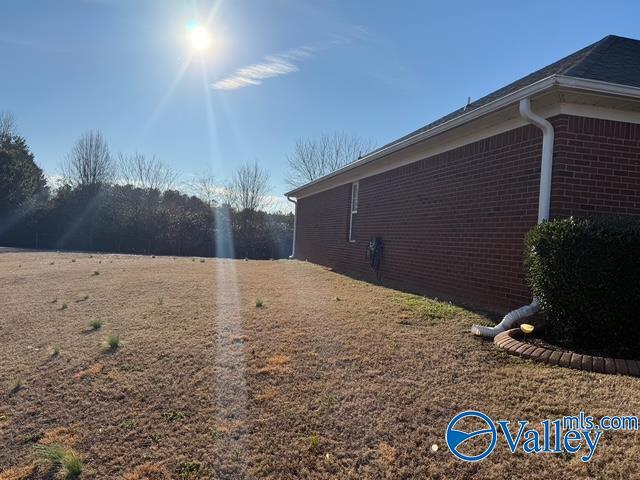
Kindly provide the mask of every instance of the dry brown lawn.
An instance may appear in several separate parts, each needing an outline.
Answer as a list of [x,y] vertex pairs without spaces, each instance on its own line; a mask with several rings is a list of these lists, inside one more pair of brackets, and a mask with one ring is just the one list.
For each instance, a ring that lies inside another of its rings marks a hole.
[[[639,379],[586,373],[529,363],[497,352],[491,344],[475,340],[468,332],[477,315],[453,308],[443,308],[433,317],[420,311],[419,302],[391,290],[346,278],[314,265],[291,261],[239,261],[161,257],[44,253],[5,253],[0,255],[0,473],[0,479],[54,478],[55,472],[34,452],[51,443],[71,448],[85,459],[81,478],[112,479],[246,478],[394,479],[399,478],[629,478],[640,475],[635,467],[640,451],[637,434],[606,432],[591,463],[584,464],[575,455],[511,455],[503,443],[484,461],[468,465],[452,457],[443,440],[448,421],[461,409],[478,409],[495,418],[541,420],[585,411],[593,415],[636,414],[640,411]],[[111,350],[105,342],[110,335],[119,335],[120,347]],[[91,320],[103,321],[100,329],[90,328]]]

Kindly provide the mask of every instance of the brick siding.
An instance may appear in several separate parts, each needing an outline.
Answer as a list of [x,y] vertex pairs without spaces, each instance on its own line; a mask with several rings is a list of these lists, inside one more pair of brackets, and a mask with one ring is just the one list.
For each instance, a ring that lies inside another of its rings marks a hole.
[[[534,126],[525,126],[361,180],[355,243],[348,241],[351,185],[344,185],[298,200],[296,258],[328,266],[339,272],[370,280],[376,280],[364,258],[368,237],[381,236],[384,240],[384,254],[380,272],[382,284],[447,299],[496,312],[503,312],[531,301],[522,266],[524,234],[536,223],[542,135]],[[551,119],[556,131],[551,212],[552,217],[601,213],[640,214],[640,125],[561,115]]]

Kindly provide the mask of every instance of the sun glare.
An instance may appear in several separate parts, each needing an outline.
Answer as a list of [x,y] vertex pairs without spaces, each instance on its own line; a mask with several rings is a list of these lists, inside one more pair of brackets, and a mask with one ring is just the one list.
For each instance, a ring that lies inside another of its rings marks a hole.
[[194,50],[201,51],[207,50],[210,46],[212,42],[211,37],[209,33],[206,29],[198,25],[192,27],[194,28],[190,28],[190,40],[191,46]]

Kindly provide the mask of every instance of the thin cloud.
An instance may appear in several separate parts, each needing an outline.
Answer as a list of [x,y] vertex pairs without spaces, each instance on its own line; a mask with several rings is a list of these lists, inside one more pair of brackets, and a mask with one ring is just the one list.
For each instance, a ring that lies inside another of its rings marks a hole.
[[222,79],[212,84],[212,88],[219,90],[233,90],[249,86],[262,84],[263,80],[296,72],[300,70],[298,64],[302,61],[310,58],[322,51],[350,43],[355,39],[360,38],[366,33],[362,26],[353,28],[348,34],[335,36],[330,40],[296,48],[280,53],[264,57],[261,62],[242,67],[235,71],[233,75]]

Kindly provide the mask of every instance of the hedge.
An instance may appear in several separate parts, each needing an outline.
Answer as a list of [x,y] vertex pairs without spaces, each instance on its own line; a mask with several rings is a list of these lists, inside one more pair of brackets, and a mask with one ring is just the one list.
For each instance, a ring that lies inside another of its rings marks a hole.
[[547,335],[553,341],[571,348],[619,357],[640,358],[640,219],[629,217],[609,218],[571,218],[547,222],[533,228],[527,236],[525,260],[530,288],[540,303],[547,320]]

